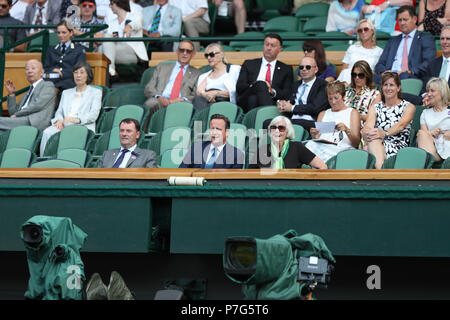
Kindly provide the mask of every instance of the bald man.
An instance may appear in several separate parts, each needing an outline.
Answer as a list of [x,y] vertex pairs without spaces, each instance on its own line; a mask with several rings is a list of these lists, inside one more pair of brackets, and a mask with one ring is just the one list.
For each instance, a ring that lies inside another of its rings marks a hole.
[[20,126],[34,126],[40,130],[44,129],[50,125],[50,121],[55,111],[56,97],[56,93],[55,88],[52,82],[43,80],[42,78],[44,71],[41,61],[32,59],[26,62],[25,68],[26,78],[30,84],[30,88],[22,97],[18,105],[16,102],[16,88],[12,81],[8,79],[5,84],[8,93],[7,106],[10,117],[0,117],[0,132],[2,132]]

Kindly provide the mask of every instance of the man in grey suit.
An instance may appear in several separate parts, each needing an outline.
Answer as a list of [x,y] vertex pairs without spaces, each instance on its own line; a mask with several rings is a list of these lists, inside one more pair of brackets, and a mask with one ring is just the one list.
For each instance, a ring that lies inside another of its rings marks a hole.
[[[182,14],[179,8],[169,5],[167,0],[156,0],[156,4],[154,5],[143,8],[142,13],[144,18],[143,27],[143,33],[148,36],[154,38],[158,38],[162,36],[179,37],[181,33]],[[168,42],[157,41],[149,43],[154,49],[159,49],[154,51],[173,51],[173,42]]]
[[[183,101],[192,102],[196,91],[196,83],[201,71],[189,65],[191,60],[195,54],[194,46],[191,41],[185,40],[179,43],[177,51],[177,61],[174,63],[162,63],[157,66],[150,81],[146,86],[144,90],[145,96],[148,98],[144,105],[150,109],[150,117],[158,110],[166,107],[170,104]],[[144,131],[147,131],[149,121],[144,126]]]
[[[38,25],[57,24],[61,21],[60,11],[61,5],[62,0],[37,0],[29,5],[26,9],[23,21],[25,25],[30,25],[34,24]],[[34,33],[40,30],[32,29],[29,33]]]
[[28,61],[25,66],[26,77],[31,86],[27,93],[23,95],[19,103],[16,103],[16,89],[14,84],[10,79],[4,83],[8,93],[7,102],[7,106],[10,117],[0,117],[0,132],[5,131],[20,126],[34,126],[40,130],[44,129],[50,125],[50,121],[55,111],[56,97],[56,93],[55,88],[52,82],[44,81],[42,78],[44,71],[41,61],[33,59]]
[[140,125],[137,120],[130,118],[126,118],[121,121],[119,127],[119,133],[121,148],[112,149],[104,152],[98,164],[98,168],[156,168],[157,166],[156,160],[157,156],[154,151],[141,149],[137,147],[137,141],[140,136]]

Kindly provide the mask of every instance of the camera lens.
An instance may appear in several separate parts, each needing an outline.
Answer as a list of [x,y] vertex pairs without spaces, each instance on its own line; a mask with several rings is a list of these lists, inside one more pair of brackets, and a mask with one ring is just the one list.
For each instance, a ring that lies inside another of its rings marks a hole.
[[256,262],[256,250],[254,245],[250,243],[235,243],[230,246],[230,261],[232,265],[236,268],[248,268],[253,266]]
[[42,241],[43,234],[42,229],[42,227],[38,225],[31,224],[23,227],[23,241],[29,245],[35,247],[37,247]]

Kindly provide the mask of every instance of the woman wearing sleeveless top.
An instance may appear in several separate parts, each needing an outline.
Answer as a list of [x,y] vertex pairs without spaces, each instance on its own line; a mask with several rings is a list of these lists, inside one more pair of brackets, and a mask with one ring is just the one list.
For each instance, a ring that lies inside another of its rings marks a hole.
[[208,64],[213,69],[200,75],[197,84],[196,96],[193,101],[194,107],[198,110],[204,109],[213,103],[223,101],[227,101],[236,104],[236,85],[241,67],[237,65],[230,65],[226,63],[223,47],[217,43],[212,43],[206,47],[204,57],[208,60]]
[[434,35],[440,35],[443,26],[450,24],[450,5],[447,5],[447,0],[424,0],[419,3],[418,22],[418,31],[426,31]]
[[[334,81],[327,85],[327,92],[328,98],[331,108],[321,112],[318,117],[318,122],[333,122],[336,124],[333,133],[322,133],[316,128],[310,128],[310,134],[313,139],[306,144],[306,147],[325,162],[338,153],[342,151],[358,147],[360,140],[360,117],[357,110],[346,106],[344,102],[346,91],[344,83],[339,81]],[[319,141],[313,141],[317,139]]]

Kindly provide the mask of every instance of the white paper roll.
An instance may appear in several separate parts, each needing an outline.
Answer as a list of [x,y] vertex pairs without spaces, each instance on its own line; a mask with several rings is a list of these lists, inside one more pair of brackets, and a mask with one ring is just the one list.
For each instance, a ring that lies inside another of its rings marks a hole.
[[205,178],[201,177],[175,177],[171,176],[173,177],[169,177],[168,181],[169,185],[177,186],[180,185],[186,185],[203,186],[206,182]]

